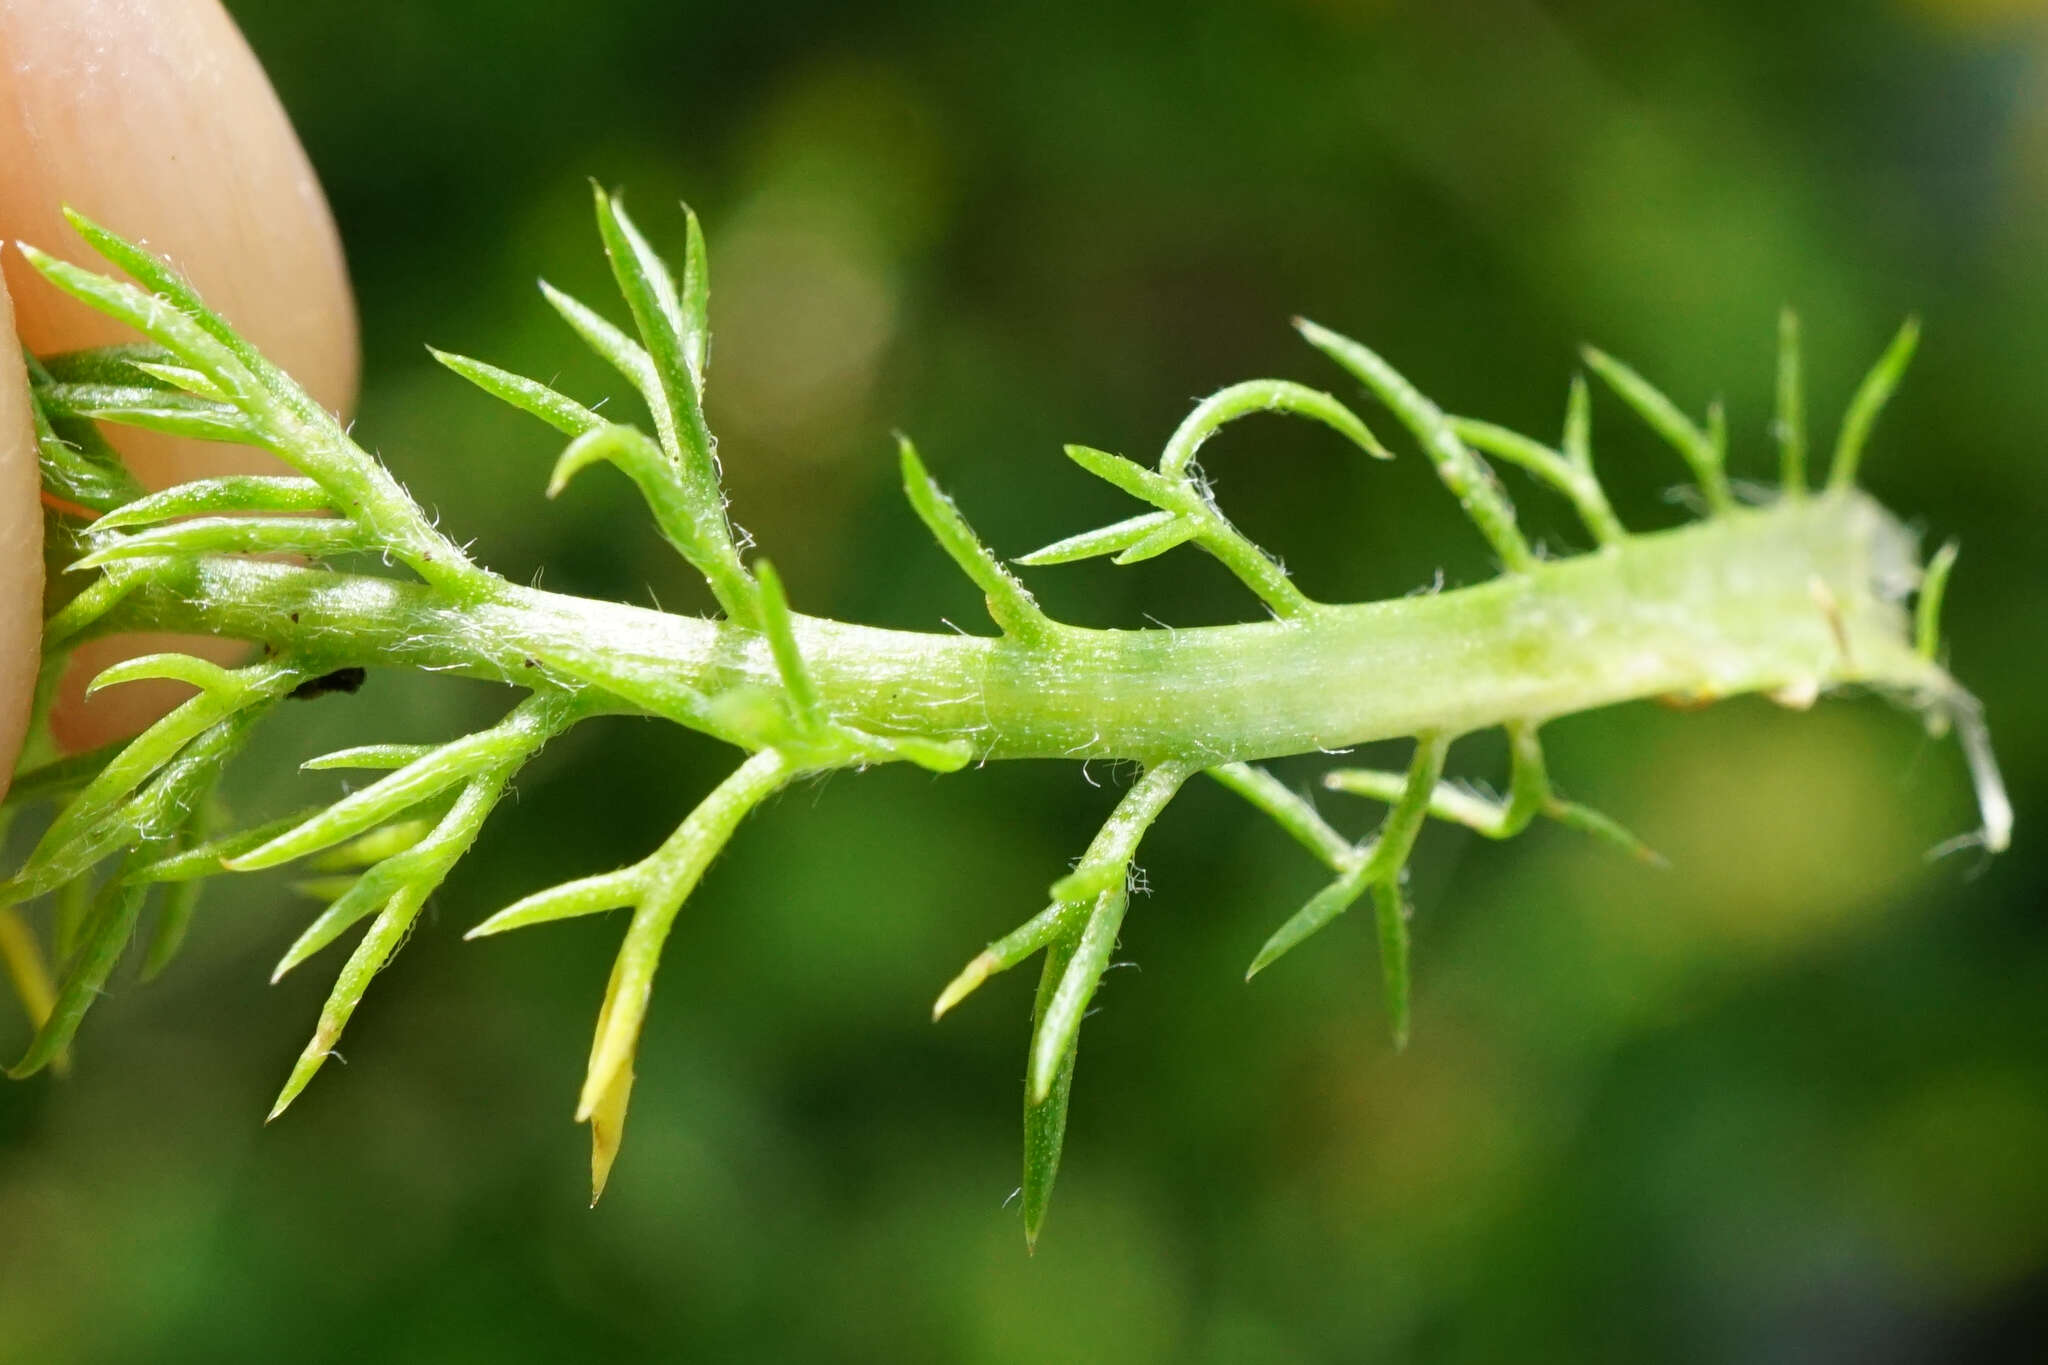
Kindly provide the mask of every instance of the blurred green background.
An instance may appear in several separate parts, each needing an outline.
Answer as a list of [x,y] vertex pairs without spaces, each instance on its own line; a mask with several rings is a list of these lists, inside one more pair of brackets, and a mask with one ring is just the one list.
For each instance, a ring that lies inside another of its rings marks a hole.
[[[1742,473],[1764,476],[1775,310],[1802,307],[1819,436],[1902,313],[1920,311],[1928,339],[1866,462],[1873,491],[1964,551],[1947,612],[1956,670],[1984,695],[2020,813],[2011,856],[1923,855],[1974,820],[1957,754],[1879,700],[1829,701],[1804,716],[1745,700],[1686,715],[1641,705],[1555,725],[1552,768],[1568,791],[1622,815],[1675,863],[1660,875],[1544,828],[1505,848],[1431,828],[1419,852],[1415,1045],[1397,1058],[1385,1039],[1366,924],[1345,923],[1247,988],[1243,963],[1320,879],[1305,857],[1216,788],[1191,788],[1145,845],[1149,884],[1081,1053],[1066,1166],[1040,1252],[1027,1259],[1013,1204],[1030,975],[999,979],[938,1028],[929,1000],[978,946],[1030,914],[1115,797],[1069,764],[848,776],[790,793],[741,831],[672,939],[641,1056],[631,1133],[604,1204],[587,1211],[585,1134],[568,1117],[618,923],[589,921],[463,946],[458,931],[533,886],[639,857],[730,764],[715,745],[649,725],[589,726],[535,767],[352,1025],[344,1052],[283,1123],[259,1123],[325,992],[332,954],[273,989],[264,977],[311,910],[270,878],[216,894],[181,967],[147,991],[120,977],[86,1028],[72,1079],[0,1085],[0,1361],[733,1359],[1019,1361],[2036,1360],[2048,1323],[2048,927],[2044,927],[2048,459],[2048,6],[2023,0],[1445,3],[898,5],[241,0],[231,5],[280,88],[335,204],[362,304],[368,377],[359,429],[488,564],[549,586],[699,610],[701,598],[616,478],[541,500],[552,439],[431,366],[426,340],[544,375],[589,400],[611,388],[532,292],[535,275],[604,298],[584,177],[624,185],[649,231],[679,243],[678,195],[704,215],[714,260],[712,404],[738,517],[774,555],[802,609],[899,626],[976,621],[973,598],[900,504],[888,432],[905,428],[990,541],[1012,555],[1122,511],[1057,453],[1061,440],[1150,452],[1198,394],[1257,374],[1339,381],[1285,326],[1298,311],[1369,340],[1449,407],[1551,432],[1582,337],[1629,357],[1693,408],[1725,395]],[[1225,506],[1318,596],[1354,600],[1487,577],[1486,554],[1417,458],[1366,470],[1326,433],[1276,422],[1237,429],[1209,452]],[[280,809],[314,787],[288,760],[344,741],[448,737],[505,704],[483,686],[377,676],[360,696],[296,710],[234,788],[242,811]],[[1254,614],[1219,571],[1186,553],[1132,571],[1078,566],[1032,577],[1056,613],[1090,624],[1199,623]],[[1676,460],[1605,404],[1595,450],[1632,525],[1674,524]],[[1578,542],[1544,497],[1517,484],[1527,519],[1560,550]],[[1475,737],[1452,754],[1457,772],[1499,780],[1499,744]]]

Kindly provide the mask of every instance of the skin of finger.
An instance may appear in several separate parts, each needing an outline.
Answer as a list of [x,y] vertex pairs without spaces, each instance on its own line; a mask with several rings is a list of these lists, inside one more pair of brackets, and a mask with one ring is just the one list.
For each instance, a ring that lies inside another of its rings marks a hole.
[[[104,269],[62,221],[66,204],[169,257],[215,307],[326,405],[341,410],[353,400],[358,367],[355,317],[338,235],[310,164],[255,57],[217,0],[0,0],[0,239],[29,241],[56,254]],[[109,662],[170,641],[127,637],[81,647],[60,689],[52,727],[66,747],[85,748],[137,730],[179,698],[173,684],[136,684],[83,700],[84,683]],[[0,272],[14,295],[19,335],[38,354],[129,340],[123,329],[50,289],[15,251],[0,252]],[[148,487],[223,473],[272,471],[277,465],[261,452],[124,431],[114,437],[131,467]],[[175,645],[225,661],[239,656],[232,641],[178,639]],[[0,692],[0,715],[8,714],[11,694]]]
[[[29,719],[40,631],[42,587],[41,516],[37,496],[37,463],[25,368],[14,347],[0,348],[0,795],[4,795]],[[12,309],[4,286],[0,286],[0,337],[12,323]]]

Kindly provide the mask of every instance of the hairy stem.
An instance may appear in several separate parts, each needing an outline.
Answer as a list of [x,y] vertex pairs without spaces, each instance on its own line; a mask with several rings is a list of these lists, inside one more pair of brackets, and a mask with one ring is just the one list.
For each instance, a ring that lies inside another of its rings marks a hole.
[[[877,733],[967,739],[978,757],[1191,758],[1217,765],[1436,730],[1451,734],[1662,694],[1702,697],[1858,683],[1939,702],[1954,690],[1945,672],[1917,653],[1900,599],[1917,577],[1910,535],[1870,499],[1853,491],[1733,513],[1465,589],[1376,603],[1319,607],[1292,621],[1172,630],[1113,631],[1058,626],[1031,642],[884,630],[797,616],[793,628],[826,710],[838,721]],[[427,586],[215,556],[170,566],[101,620],[98,629],[208,629],[336,664],[427,667],[516,683],[548,682],[609,696],[605,709],[701,718],[700,698],[742,685],[776,687],[777,668],[762,634],[735,626],[498,583],[462,602]]]

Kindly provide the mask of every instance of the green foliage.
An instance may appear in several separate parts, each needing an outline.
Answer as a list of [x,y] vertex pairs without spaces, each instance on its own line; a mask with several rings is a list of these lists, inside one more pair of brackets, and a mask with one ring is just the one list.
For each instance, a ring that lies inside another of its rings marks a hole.
[[[2011,822],[1975,702],[1938,666],[1938,611],[1954,548],[1929,565],[1912,631],[1898,601],[1918,571],[1902,530],[1851,485],[1870,426],[1911,356],[1909,323],[1851,404],[1825,496],[1804,501],[1804,426],[1795,320],[1782,326],[1778,424],[1786,497],[1764,510],[1734,506],[1718,405],[1701,428],[1630,368],[1589,349],[1587,365],[1682,455],[1700,485],[1710,518],[1678,532],[1634,536],[1620,523],[1592,468],[1588,387],[1574,378],[1559,447],[1440,409],[1366,346],[1304,321],[1302,334],[1381,402],[1413,439],[1505,568],[1495,582],[1439,596],[1343,607],[1317,603],[1223,514],[1196,460],[1204,441],[1236,419],[1269,411],[1319,422],[1377,461],[1394,453],[1337,397],[1287,380],[1237,383],[1198,404],[1151,466],[1080,444],[1068,456],[1151,510],[1046,546],[1018,563],[1141,562],[1190,543],[1220,561],[1277,620],[1194,631],[1095,632],[1055,622],[972,529],[905,438],[898,452],[910,507],[987,602],[997,638],[883,632],[799,615],[769,562],[742,556],[702,407],[709,353],[707,260],[701,230],[687,211],[683,274],[672,274],[611,194],[596,193],[597,226],[634,334],[546,284],[546,300],[642,397],[653,431],[611,420],[549,386],[475,359],[434,351],[451,371],[569,437],[546,486],[551,497],[589,465],[611,463],[633,481],[666,541],[705,579],[724,616],[709,622],[519,588],[471,562],[334,419],[237,335],[162,261],[80,217],[73,224],[133,285],[28,251],[51,283],[142,333],[148,343],[47,358],[33,368],[46,490],[97,519],[53,514],[52,535],[76,546],[70,569],[95,575],[48,620],[50,668],[75,642],[122,628],[194,629],[261,642],[266,657],[233,670],[181,655],[150,655],[108,668],[94,686],[169,677],[199,691],[131,743],[18,772],[6,808],[55,807],[27,862],[0,886],[0,949],[38,1031],[15,1076],[58,1062],[161,885],[145,974],[174,959],[205,878],[301,863],[321,909],[276,966],[281,977],[368,920],[270,1114],[278,1117],[320,1070],[367,991],[528,761],[572,726],[599,714],[657,715],[736,744],[746,755],[645,859],[528,894],[471,929],[471,938],[624,908],[631,913],[603,999],[575,1115],[592,1126],[592,1189],[601,1193],[618,1152],[655,971],[683,905],[748,814],[800,777],[902,760],[942,773],[1001,757],[1112,758],[1140,772],[1043,911],[975,957],[933,1005],[942,1017],[992,975],[1044,954],[1025,1080],[1023,1209],[1027,1239],[1037,1240],[1060,1162],[1080,1029],[1119,946],[1141,841],[1191,776],[1205,771],[1291,835],[1334,875],[1253,957],[1255,975],[1371,893],[1392,1033],[1407,1040],[1411,947],[1404,870],[1429,817],[1505,840],[1541,816],[1655,858],[1617,823],[1552,791],[1538,733],[1544,719],[1632,697],[1762,691],[1806,700],[1830,686],[1876,686],[1960,732],[1979,784],[1986,848],[2004,848]],[[381,774],[322,808],[226,832],[209,797],[223,767],[265,714],[378,666],[456,671],[525,690],[499,723],[434,746],[365,742],[305,765]],[[263,447],[296,476],[214,478],[143,496],[93,430],[96,421]],[[1326,785],[1389,805],[1375,833],[1352,840],[1257,762],[1402,735],[1416,740],[1408,771],[1336,770]],[[1548,564],[1530,546],[1484,455],[1516,465],[1569,500],[1599,549]],[[1443,780],[1453,739],[1495,724],[1510,736],[1509,794],[1499,801]],[[16,906],[51,899],[55,984]],[[402,566],[412,578],[344,570],[364,554]],[[252,561],[282,551],[310,565]]]

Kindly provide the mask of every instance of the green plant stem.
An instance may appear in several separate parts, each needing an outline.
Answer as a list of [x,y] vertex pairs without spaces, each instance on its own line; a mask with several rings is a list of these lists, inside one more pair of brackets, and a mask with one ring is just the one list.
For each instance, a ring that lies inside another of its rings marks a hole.
[[[1778,421],[1787,491],[1772,507],[1738,508],[1727,475],[1728,422],[1717,402],[1700,426],[1631,368],[1589,349],[1588,365],[1691,465],[1711,516],[1683,529],[1635,537],[1617,519],[1593,472],[1587,385],[1574,381],[1559,447],[1444,412],[1367,346],[1303,321],[1299,329],[1404,426],[1501,563],[1500,579],[1457,591],[1346,607],[1318,604],[1218,508],[1195,454],[1224,425],[1267,411],[1318,420],[1376,459],[1391,454],[1339,398],[1283,379],[1241,382],[1204,399],[1178,428],[1155,467],[1083,444],[1065,447],[1075,464],[1153,509],[1024,555],[1031,566],[1105,555],[1126,565],[1194,542],[1241,580],[1277,619],[1232,627],[1101,631],[1055,623],[902,443],[904,490],[941,549],[984,595],[998,638],[882,630],[795,615],[770,563],[746,557],[730,522],[702,402],[709,354],[704,237],[692,216],[679,281],[609,193],[596,191],[597,224],[638,340],[580,302],[542,286],[574,331],[638,390],[654,420],[652,436],[536,381],[475,359],[435,352],[457,375],[567,435],[548,495],[593,463],[611,463],[638,487],[665,539],[703,576],[725,619],[702,620],[519,587],[471,561],[332,416],[212,312],[167,262],[73,213],[72,224],[131,284],[25,247],[26,260],[60,290],[142,333],[149,342],[29,360],[43,486],[52,501],[49,571],[99,570],[47,618],[37,707],[45,718],[67,646],[108,631],[165,630],[255,641],[264,658],[234,671],[179,653],[130,658],[99,673],[94,688],[158,677],[197,686],[194,696],[118,751],[55,762],[45,724],[2,822],[25,795],[61,802],[23,868],[0,884],[0,948],[39,1027],[16,1077],[56,1061],[129,940],[152,882],[173,881],[151,967],[173,950],[200,878],[311,858],[302,886],[330,902],[279,963],[280,973],[370,917],[273,1112],[281,1113],[331,1054],[350,1015],[528,757],[580,719],[604,713],[663,717],[735,744],[750,754],[648,858],[529,894],[472,930],[472,936],[632,906],[576,1112],[592,1126],[592,1190],[601,1193],[620,1145],[641,1027],[661,952],[682,904],[745,814],[799,775],[904,760],[944,773],[980,758],[1113,759],[1141,770],[1078,866],[1050,887],[1050,907],[973,958],[933,1006],[942,1015],[995,972],[1045,953],[1027,1082],[1024,1229],[1035,1240],[1058,1165],[1078,1030],[1117,945],[1137,841],[1192,773],[1206,769],[1308,848],[1336,877],[1266,939],[1253,974],[1371,894],[1396,1044],[1407,1038],[1410,944],[1402,875],[1421,824],[1433,815],[1506,839],[1540,815],[1647,854],[1626,829],[1550,791],[1538,731],[1552,717],[1661,693],[1697,701],[1759,690],[1793,706],[1848,684],[1878,689],[1960,736],[1984,823],[1966,842],[2006,849],[2013,821],[1979,706],[1940,666],[1939,609],[1953,546],[1921,571],[1912,534],[1852,485],[1867,435],[1910,359],[1918,329],[1910,320],[1864,381],[1844,421],[1826,493],[1807,499],[1796,324],[1783,326]],[[356,688],[368,667],[468,674],[528,692],[497,725],[437,745],[359,744],[308,763],[384,774],[310,815],[205,840],[194,822],[222,768],[263,713],[290,698]],[[283,458],[293,477],[223,477],[142,497],[95,423],[258,446]],[[1325,774],[1326,785],[1390,803],[1376,836],[1354,844],[1256,761],[1399,737],[1417,743],[1406,774],[1364,769]],[[1519,465],[1570,499],[1600,550],[1546,563],[1480,452]],[[1447,749],[1461,733],[1505,727],[1514,766],[1505,800],[1481,799],[1442,779]],[[8,905],[50,892],[61,982],[51,990]],[[258,551],[331,559],[372,552],[420,582],[251,558]]]
[[[876,734],[966,739],[979,757],[1182,759],[1215,765],[1433,731],[1452,734],[1668,693],[1704,698],[1811,685],[1867,684],[1940,705],[1956,691],[1946,673],[1917,652],[1900,598],[1915,576],[1912,537],[1869,498],[1851,490],[1727,515],[1461,590],[1376,603],[1320,607],[1296,620],[1174,630],[1112,631],[1058,626],[1036,641],[890,631],[795,616],[794,633],[830,716]],[[461,602],[428,587],[272,563],[211,557],[166,565],[94,629],[208,629],[320,660],[433,669],[596,692],[594,709],[703,718],[702,697],[744,685],[775,689],[779,677],[765,637],[744,627],[527,589],[501,581]]]

